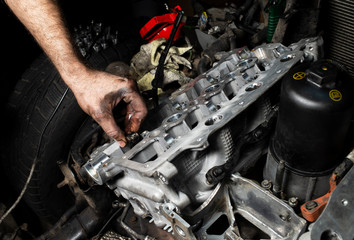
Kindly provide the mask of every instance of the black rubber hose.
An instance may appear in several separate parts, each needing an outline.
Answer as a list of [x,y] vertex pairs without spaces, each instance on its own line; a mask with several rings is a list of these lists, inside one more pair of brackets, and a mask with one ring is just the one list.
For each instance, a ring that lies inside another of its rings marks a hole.
[[42,240],[49,239],[54,236],[54,234],[58,232],[61,228],[73,215],[77,213],[77,211],[76,206],[72,206],[74,207],[69,208],[56,223],[50,230],[44,233],[35,240]]
[[233,49],[237,47],[236,46],[235,36],[231,36],[231,37],[220,38],[213,43],[211,45],[209,48],[205,49],[203,53],[197,68],[198,74],[201,74],[207,71],[211,67],[215,60],[215,54],[218,52],[224,51],[228,51]]
[[184,12],[182,11],[178,11],[172,30],[172,31],[167,41],[165,48],[161,54],[161,55],[159,59],[159,63],[157,67],[154,79],[152,80],[152,84],[153,98],[155,106],[158,106],[158,95],[157,90],[158,88],[162,88],[163,84],[164,76],[164,70],[165,60],[168,54],[170,48],[174,39],[176,33],[181,23]]
[[91,207],[87,207],[77,215],[73,217],[65,224],[61,227],[57,226],[36,239],[37,240],[51,239],[54,240],[65,240],[69,239],[82,240],[89,239],[96,231],[98,229],[103,225],[103,220]]

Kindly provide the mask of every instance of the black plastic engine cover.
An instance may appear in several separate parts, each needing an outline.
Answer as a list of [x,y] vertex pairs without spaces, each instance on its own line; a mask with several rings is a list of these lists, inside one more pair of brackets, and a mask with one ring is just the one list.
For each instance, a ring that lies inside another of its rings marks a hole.
[[326,60],[321,60],[311,64],[303,64],[294,68],[284,77],[281,91],[279,113],[274,137],[273,137],[270,148],[277,161],[284,160],[286,167],[290,170],[302,175],[309,176],[320,176],[325,174],[332,170],[344,157],[344,149],[346,136],[352,119],[354,107],[354,82],[340,69],[334,64]]

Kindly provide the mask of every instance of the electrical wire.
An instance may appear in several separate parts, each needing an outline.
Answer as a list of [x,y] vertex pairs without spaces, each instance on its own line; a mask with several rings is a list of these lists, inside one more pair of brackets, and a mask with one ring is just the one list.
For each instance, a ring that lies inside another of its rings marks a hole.
[[67,87],[57,105],[46,124],[43,129],[40,136],[35,158],[34,159],[28,177],[24,186],[21,192],[16,200],[13,204],[0,219],[0,224],[2,223],[5,218],[9,215],[18,204],[23,197],[23,196],[27,189],[30,181],[31,181],[33,174],[34,171],[38,161],[38,157],[40,153],[40,147],[42,143],[43,137],[44,134],[49,124],[58,110],[68,92],[69,88]]
[[101,229],[96,236],[95,236],[91,239],[98,239],[103,236],[102,235],[102,234],[104,230],[105,230],[108,225],[118,213],[122,212],[123,208],[120,208],[112,214],[110,218],[109,218]]

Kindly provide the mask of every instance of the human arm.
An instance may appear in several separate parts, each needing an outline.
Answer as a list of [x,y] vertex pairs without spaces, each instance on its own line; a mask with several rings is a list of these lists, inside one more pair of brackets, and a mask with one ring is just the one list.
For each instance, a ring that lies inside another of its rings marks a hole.
[[58,6],[55,0],[4,0],[14,13],[30,32],[51,60],[65,82],[74,94],[81,108],[100,124],[103,129],[108,135],[116,140],[124,147],[125,141],[124,133],[117,125],[113,117],[112,110],[121,100],[127,103],[127,110],[125,131],[129,133],[137,131],[147,112],[143,99],[138,93],[134,81],[107,73],[91,69],[84,65],[76,54],[69,35],[64,23]]

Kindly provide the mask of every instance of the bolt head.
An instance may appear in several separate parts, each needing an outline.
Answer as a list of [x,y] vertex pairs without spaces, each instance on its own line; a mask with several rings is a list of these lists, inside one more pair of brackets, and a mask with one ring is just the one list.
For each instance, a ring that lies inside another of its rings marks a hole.
[[266,189],[270,189],[272,185],[272,182],[269,180],[266,179],[261,182],[261,186]]
[[298,198],[296,197],[293,197],[289,198],[288,202],[291,207],[294,207],[298,205]]

